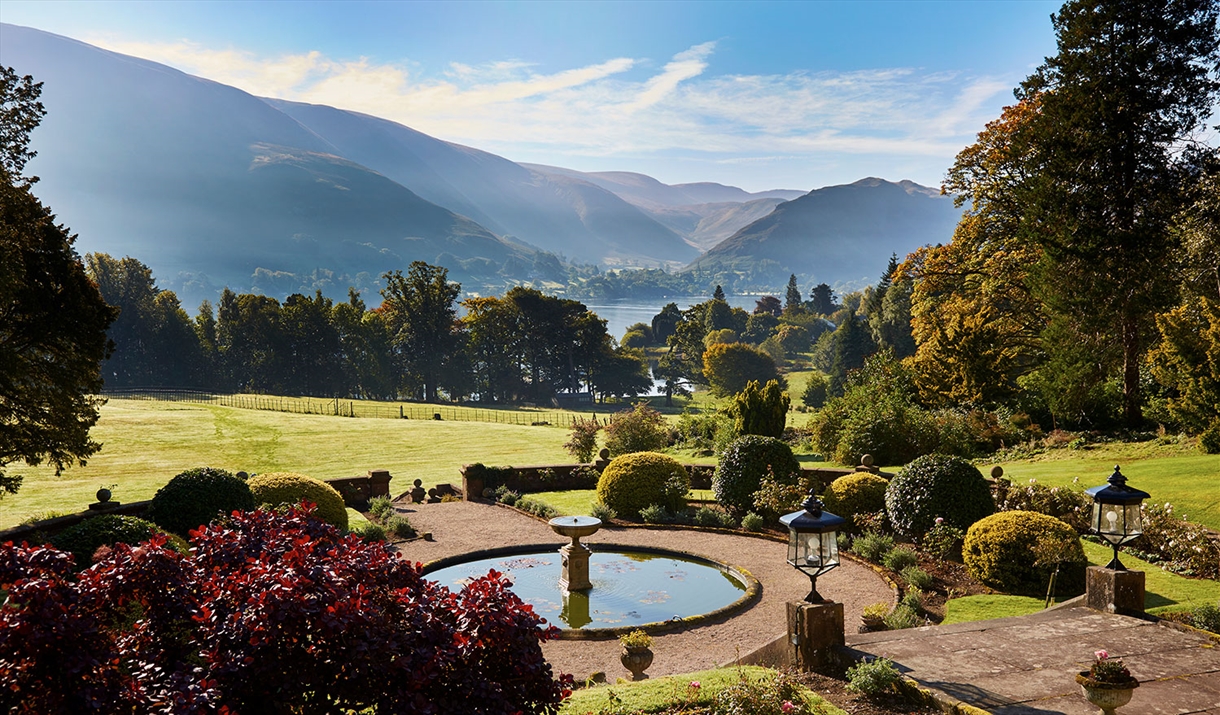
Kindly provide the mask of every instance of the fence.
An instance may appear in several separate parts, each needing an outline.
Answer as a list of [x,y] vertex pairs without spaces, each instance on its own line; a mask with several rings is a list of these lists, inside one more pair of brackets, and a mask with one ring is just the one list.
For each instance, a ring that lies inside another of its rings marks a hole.
[[493,423],[529,426],[545,425],[570,428],[574,421],[588,415],[558,411],[539,411],[516,409],[498,409],[406,403],[393,404],[350,399],[273,396],[249,394],[225,394],[206,391],[168,388],[122,388],[104,390],[104,396],[119,399],[193,403],[218,405],[237,408],[303,414],[369,418],[415,419]]

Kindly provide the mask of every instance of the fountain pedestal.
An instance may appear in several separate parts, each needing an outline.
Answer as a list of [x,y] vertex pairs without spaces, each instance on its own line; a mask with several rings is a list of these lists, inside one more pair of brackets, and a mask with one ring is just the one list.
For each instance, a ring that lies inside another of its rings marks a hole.
[[589,557],[592,552],[578,541],[582,537],[591,535],[600,529],[601,519],[585,516],[557,517],[547,522],[555,532],[572,539],[571,543],[560,548],[559,551],[562,557],[562,569],[560,579],[560,586],[565,591],[579,591],[591,588],[592,584],[589,578]]

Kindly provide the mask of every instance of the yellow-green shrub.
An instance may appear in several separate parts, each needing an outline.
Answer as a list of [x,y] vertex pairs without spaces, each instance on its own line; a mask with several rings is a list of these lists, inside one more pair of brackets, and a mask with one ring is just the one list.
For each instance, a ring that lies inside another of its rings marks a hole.
[[885,492],[889,483],[886,479],[867,472],[860,472],[840,477],[832,482],[821,496],[825,510],[849,520],[856,527],[854,517],[858,514],[872,514],[885,509]]
[[1059,519],[1035,512],[1011,511],[997,513],[975,522],[966,533],[963,545],[963,560],[971,576],[988,586],[1012,594],[1038,596],[1045,595],[1050,575],[1055,567],[1049,552],[1060,552],[1055,557],[1061,560],[1056,593],[1074,595],[1083,592],[1087,560],[1075,530]]
[[622,518],[638,518],[640,510],[654,504],[664,507],[672,513],[678,512],[685,507],[685,496],[690,487],[690,479],[686,469],[673,458],[654,452],[638,452],[617,457],[606,466],[597,484],[597,500],[612,509]]
[[315,516],[341,529],[348,528],[348,516],[342,496],[330,485],[302,474],[286,472],[276,472],[256,475],[247,481],[257,504],[268,504],[272,506],[287,505],[296,505],[303,501],[308,501],[317,505]]

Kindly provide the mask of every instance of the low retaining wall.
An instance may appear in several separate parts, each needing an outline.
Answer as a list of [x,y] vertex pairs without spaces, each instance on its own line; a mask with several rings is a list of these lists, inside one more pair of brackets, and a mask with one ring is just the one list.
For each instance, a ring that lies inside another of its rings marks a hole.
[[[151,500],[126,503],[111,502],[91,504],[88,510],[15,527],[0,531],[0,543],[11,541],[15,543],[45,541],[91,517],[106,514],[143,517],[151,505]],[[367,475],[353,477],[322,480],[333,487],[342,495],[347,506],[360,510],[366,509],[368,500],[377,496],[390,496],[389,483],[392,478],[388,470],[370,470]]]

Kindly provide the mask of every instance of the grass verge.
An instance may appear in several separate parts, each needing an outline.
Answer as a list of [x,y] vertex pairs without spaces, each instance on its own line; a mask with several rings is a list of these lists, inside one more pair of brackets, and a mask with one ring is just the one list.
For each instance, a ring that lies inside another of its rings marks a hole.
[[[589,515],[593,506],[597,501],[596,490],[570,490],[568,491],[554,491],[531,493],[527,495],[530,499],[546,504],[554,508],[560,516]],[[688,499],[714,499],[711,490],[692,490],[688,495]]]
[[[576,691],[560,708],[561,715],[584,715],[590,713],[661,713],[678,706],[705,707],[712,704],[717,693],[745,678],[755,681],[775,679],[776,671],[754,666],[743,666],[701,671],[646,680],[638,682],[601,686]],[[808,709],[826,715],[846,715],[843,711],[804,687],[801,694]],[[674,712],[684,712],[689,710],[674,710]],[[697,681],[698,687],[690,686]]]

